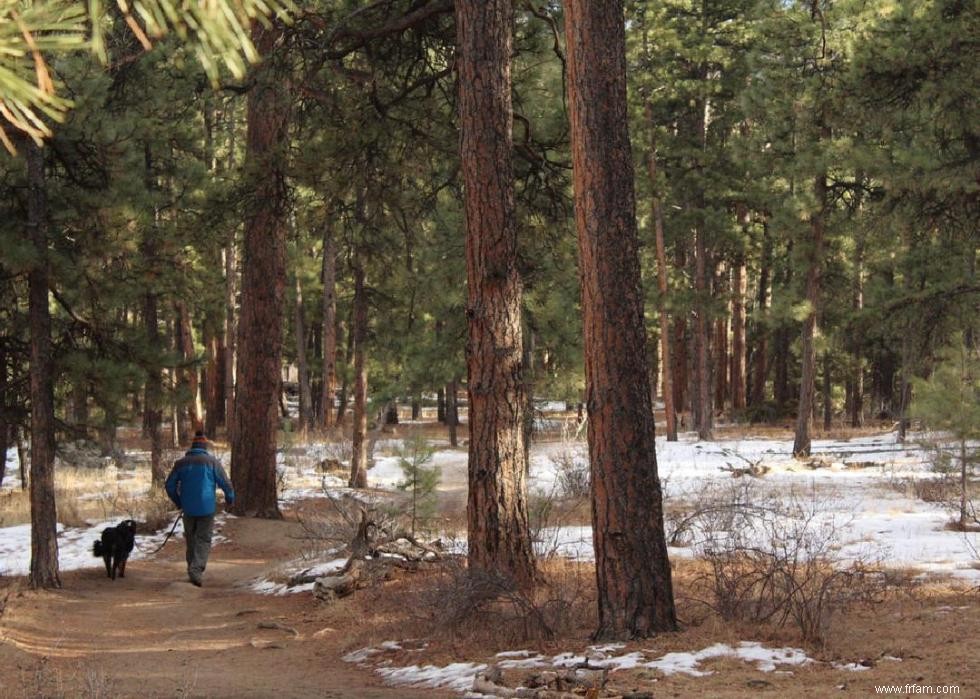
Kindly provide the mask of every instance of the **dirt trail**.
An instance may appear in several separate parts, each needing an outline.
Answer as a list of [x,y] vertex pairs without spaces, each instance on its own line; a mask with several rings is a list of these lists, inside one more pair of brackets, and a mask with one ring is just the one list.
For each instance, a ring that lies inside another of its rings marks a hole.
[[251,593],[241,585],[298,552],[296,523],[229,518],[223,531],[231,542],[214,547],[202,588],[193,587],[186,579],[182,539],[174,538],[155,559],[130,561],[125,579],[109,580],[95,558],[92,568],[62,574],[63,591],[12,593],[0,620],[0,697],[362,697],[369,698],[446,696],[439,691],[384,687],[373,674],[340,660],[351,644],[344,631],[342,613],[320,607],[306,594],[277,597]]

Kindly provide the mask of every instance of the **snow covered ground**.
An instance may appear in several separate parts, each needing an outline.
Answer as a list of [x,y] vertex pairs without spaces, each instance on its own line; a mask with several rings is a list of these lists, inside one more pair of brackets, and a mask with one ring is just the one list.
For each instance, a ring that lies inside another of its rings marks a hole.
[[[103,529],[121,523],[125,518],[119,517],[104,521],[89,521],[89,527],[66,527],[58,522],[59,567],[62,571],[102,566],[102,560],[93,556],[93,543],[98,540]],[[0,528],[0,575],[28,575],[30,565],[30,524]],[[137,535],[137,546],[130,555],[130,560],[146,559],[161,545],[170,529],[169,524],[166,528],[149,535]],[[225,520],[232,515],[220,513],[215,517],[215,531],[212,539],[215,544],[228,541],[221,533]],[[175,532],[166,546],[183,546],[183,522],[178,520]]]
[[[565,652],[550,656],[526,650],[500,652],[496,654],[493,664],[502,669],[556,669],[581,667],[587,665],[592,669],[655,669],[666,675],[681,673],[697,677],[713,674],[711,670],[701,667],[705,661],[724,658],[742,661],[753,665],[761,672],[792,672],[791,668],[816,662],[799,648],[768,648],[759,643],[743,641],[733,646],[720,643],[693,652],[671,652],[655,658],[652,650],[619,654],[624,644],[591,645],[581,654]],[[345,661],[371,668],[390,685],[450,689],[474,698],[485,696],[473,691],[475,679],[489,668],[486,663],[460,662],[442,666],[416,664],[398,667],[384,656],[404,649],[401,642],[387,641],[378,646],[359,649],[344,656]],[[853,670],[848,666],[839,666],[839,670]]]
[[[829,465],[815,470],[790,458],[791,442],[758,438],[700,443],[690,434],[673,443],[657,438],[657,460],[667,502],[687,500],[713,487],[723,489],[733,484],[750,483],[754,497],[795,500],[813,507],[816,520],[839,530],[841,556],[879,559],[887,565],[976,581],[980,580],[980,534],[946,530],[952,514],[943,507],[908,496],[901,485],[917,479],[935,477],[930,468],[931,453],[911,441],[900,445],[892,433],[846,441],[816,440],[813,447],[814,457]],[[334,452],[330,445],[321,444],[283,449],[278,458],[284,481],[283,501],[348,493],[370,503],[384,499],[384,491],[394,489],[403,478],[396,453],[401,444],[397,439],[377,443],[375,465],[367,474],[372,491],[357,492],[346,489],[343,477],[322,474],[317,465]],[[583,442],[534,443],[529,488],[541,494],[552,492],[558,479],[560,461],[585,464],[586,450]],[[538,550],[590,561],[593,556],[590,527],[553,527],[542,532]],[[101,528],[120,520],[92,523],[92,529],[59,528],[61,569],[97,565],[90,552],[92,542]],[[29,560],[29,527],[25,525],[0,529],[0,573],[17,574],[26,572]],[[434,463],[440,467],[445,490],[465,488],[467,453],[435,443]],[[7,475],[2,490],[18,488],[16,451],[7,453]],[[746,468],[749,464],[769,469],[763,476],[734,478],[730,469]],[[670,547],[671,556],[691,556],[695,551],[687,541],[685,546]],[[256,583],[256,591],[283,593],[277,585]],[[154,548],[153,537],[141,537],[140,544],[147,550]],[[331,565],[332,560],[305,563]]]

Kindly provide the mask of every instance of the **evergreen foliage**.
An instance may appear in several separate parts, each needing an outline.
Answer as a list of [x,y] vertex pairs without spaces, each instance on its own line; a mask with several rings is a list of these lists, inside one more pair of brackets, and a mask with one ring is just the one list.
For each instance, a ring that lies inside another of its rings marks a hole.
[[437,512],[438,500],[437,490],[441,479],[441,471],[439,467],[431,464],[434,452],[433,448],[423,436],[417,434],[398,451],[399,465],[405,478],[396,486],[409,495],[410,532],[414,538],[416,531],[428,531]]

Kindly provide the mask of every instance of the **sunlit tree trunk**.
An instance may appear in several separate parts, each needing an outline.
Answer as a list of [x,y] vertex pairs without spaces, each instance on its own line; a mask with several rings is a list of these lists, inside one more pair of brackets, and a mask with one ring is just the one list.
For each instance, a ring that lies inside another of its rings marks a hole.
[[29,581],[32,588],[60,588],[54,474],[55,434],[53,358],[49,301],[48,238],[47,195],[43,154],[40,147],[25,139],[28,188],[28,236],[37,257],[28,274],[29,300],[31,430],[30,450],[31,556]]
[[456,4],[461,167],[465,193],[467,279],[469,434],[468,560],[470,567],[505,576],[525,585],[537,577],[530,541],[525,480],[526,455],[524,439],[526,400],[522,361],[522,284],[517,266],[517,232],[512,159],[511,67],[513,10],[512,0],[458,0]]
[[236,489],[235,514],[268,518],[280,518],[277,497],[276,442],[281,375],[282,331],[285,313],[287,193],[285,179],[285,155],[289,107],[280,63],[271,55],[282,33],[278,25],[264,26],[256,21],[251,34],[257,48],[266,61],[258,71],[248,95],[246,168],[251,179],[252,193],[245,223],[242,276],[242,299],[238,338],[238,379],[236,391],[236,418],[232,446],[232,478]]
[[568,83],[576,225],[578,231],[592,489],[592,518],[596,561],[598,617],[597,639],[623,639],[676,629],[671,574],[664,533],[661,489],[657,470],[641,292],[632,159],[627,126],[625,39],[622,1],[565,0],[565,15],[569,74]]

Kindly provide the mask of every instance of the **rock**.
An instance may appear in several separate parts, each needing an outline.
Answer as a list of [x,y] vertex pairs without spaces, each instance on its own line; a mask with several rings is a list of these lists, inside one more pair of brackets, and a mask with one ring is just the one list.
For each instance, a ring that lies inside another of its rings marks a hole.
[[558,673],[553,671],[542,671],[531,675],[526,678],[524,684],[527,687],[532,688],[553,687],[557,685]]
[[751,688],[756,689],[765,689],[773,687],[772,683],[765,680],[759,679],[752,679],[747,682],[746,685]]
[[502,684],[503,680],[503,673],[500,667],[495,664],[490,664],[483,673],[479,673],[483,676],[490,682],[496,684]]
[[485,672],[478,673],[474,678],[472,689],[474,693],[493,696],[509,698],[516,696],[516,691],[508,687],[499,684],[491,678],[500,678],[500,670],[494,666],[490,666]]
[[585,688],[601,688],[605,687],[607,680],[607,669],[601,669],[595,670],[587,669],[576,669],[574,680],[577,686]]

